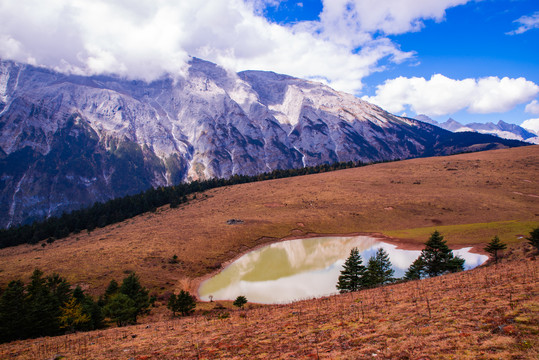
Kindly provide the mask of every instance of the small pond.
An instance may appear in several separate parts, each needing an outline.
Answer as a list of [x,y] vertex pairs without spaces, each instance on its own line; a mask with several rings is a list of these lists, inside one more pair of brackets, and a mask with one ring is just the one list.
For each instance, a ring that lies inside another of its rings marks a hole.
[[[370,257],[374,255],[378,248],[384,248],[389,255],[396,277],[402,277],[407,268],[419,255],[421,251],[397,249],[395,245],[383,242],[375,238],[366,236],[353,236],[349,237],[322,237],[283,241],[266,246],[250,252],[240,257],[221,272],[202,283],[199,289],[199,295],[202,300],[208,301],[211,294],[214,300],[232,300],[242,294],[251,302],[270,304],[279,303],[286,303],[298,300],[329,295],[337,292],[336,285],[342,267],[352,248],[358,247],[365,266]],[[465,259],[465,269],[472,269],[487,260],[487,256],[471,253],[469,247],[452,251]]]

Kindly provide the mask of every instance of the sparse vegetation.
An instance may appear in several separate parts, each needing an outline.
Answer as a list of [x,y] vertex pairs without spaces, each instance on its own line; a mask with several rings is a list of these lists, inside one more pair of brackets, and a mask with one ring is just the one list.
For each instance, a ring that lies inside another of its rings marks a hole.
[[[404,235],[390,241],[416,249],[433,230],[431,224],[437,223],[451,245],[478,245],[498,234],[511,245],[502,263],[496,267],[452,274],[331,297],[285,305],[252,307],[241,312],[227,311],[232,305],[213,311],[214,303],[201,304],[192,316],[181,318],[162,316],[167,310],[159,307],[139,325],[14,342],[0,345],[0,358],[27,359],[56,357],[95,359],[109,358],[162,359],[187,358],[366,358],[407,359],[449,357],[463,359],[534,358],[538,356],[537,264],[525,246],[517,251],[518,234],[526,234],[538,225],[533,216],[536,206],[536,198],[512,193],[508,189],[533,194],[537,186],[531,180],[536,172],[537,146],[447,158],[423,159],[327,174],[212,190],[176,210],[164,208],[117,225],[78,235],[78,242],[74,238],[54,242],[45,247],[25,245],[1,250],[3,295],[26,291],[23,282],[6,287],[8,280],[29,275],[24,272],[36,265],[63,273],[69,268],[69,279],[91,286],[87,290],[95,296],[104,292],[111,277],[121,278],[127,269],[136,270],[149,288],[158,292],[157,306],[162,305],[173,286],[196,283],[193,278],[206,274],[251,248],[291,234],[295,236],[311,233],[347,233],[389,230]],[[449,161],[453,170],[440,193],[439,173]],[[110,285],[110,295],[101,297],[100,304],[118,293],[120,284]],[[241,226],[227,226],[226,221],[232,216],[246,220]],[[167,261],[176,253],[182,266],[170,266]],[[421,179],[421,186],[413,185],[414,179]],[[484,185],[487,178],[496,185]],[[201,312],[205,305],[210,314]]]
[[465,360],[486,359],[536,359],[539,355],[539,345],[537,335],[539,328],[538,268],[537,261],[519,259],[500,263],[497,268],[487,267],[401,284],[290,304],[258,307],[240,312],[224,312],[221,318],[195,316],[157,321],[153,323],[9,343],[0,346],[0,358],[13,359],[50,359],[60,354],[66,358],[81,358],[92,360],[109,358],[160,359],[266,359],[270,358],[325,359],[458,359]]

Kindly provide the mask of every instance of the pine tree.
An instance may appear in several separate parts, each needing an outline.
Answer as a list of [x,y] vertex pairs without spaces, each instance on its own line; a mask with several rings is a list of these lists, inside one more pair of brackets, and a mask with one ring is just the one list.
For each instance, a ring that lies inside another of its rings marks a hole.
[[27,333],[27,337],[35,337],[53,334],[59,330],[58,321],[56,317],[57,313],[58,307],[55,308],[55,304],[52,297],[45,278],[43,278],[43,272],[38,269],[35,269],[31,277],[31,281],[27,288],[28,298],[28,320],[32,325]]
[[507,248],[507,246],[505,243],[501,242],[498,236],[495,236],[488,244],[484,249],[486,251],[494,257],[496,265],[498,261],[498,252],[499,250],[503,250]]
[[88,325],[91,321],[91,317],[85,313],[81,304],[77,302],[77,298],[73,297],[63,305],[60,309],[60,314],[59,319],[61,324],[61,328],[67,329],[71,332],[74,332],[76,330],[81,329]]
[[26,299],[25,286],[23,282],[19,280],[15,281],[11,281],[3,292],[0,298],[0,343],[26,338],[30,325],[28,321],[28,308]]
[[530,232],[530,237],[526,238],[531,245],[537,250],[539,250],[539,227],[536,228]]
[[338,279],[338,282],[336,286],[338,290],[342,293],[354,291],[358,291],[360,289],[365,287],[365,281],[364,277],[366,271],[365,266],[362,265],[362,259],[357,248],[353,248],[350,253],[350,254],[345,263]]
[[441,275],[448,272],[455,272],[464,270],[464,259],[454,256],[452,250],[447,245],[442,236],[438,231],[434,231],[428,241],[425,243],[426,247],[422,251],[421,255],[424,267],[424,272],[430,277]]
[[167,306],[173,313],[173,316],[176,316],[176,312],[179,312],[181,315],[186,316],[192,313],[196,306],[196,298],[186,291],[182,290],[178,295],[172,294],[169,299]]
[[128,296],[122,293],[117,293],[110,298],[107,304],[103,309],[104,314],[117,324],[117,326],[123,326],[136,323],[137,310],[136,306],[135,301]]
[[80,330],[93,330],[104,327],[104,319],[103,314],[102,307],[95,302],[91,296],[84,294],[83,290],[78,285],[73,292],[73,298],[75,298],[78,304],[81,304],[83,313],[90,316],[90,322],[85,324],[81,324],[79,327]]
[[120,293],[124,294],[134,301],[135,305],[136,311],[134,320],[136,321],[137,316],[147,311],[150,305],[149,299],[148,290],[140,284],[138,276],[134,273],[132,273],[124,279],[120,288]]
[[46,277],[46,285],[49,291],[50,295],[50,299],[52,310],[52,314],[49,314],[54,317],[54,323],[50,324],[52,329],[54,329],[52,333],[60,333],[61,325],[59,318],[62,314],[61,307],[72,298],[72,291],[70,285],[65,278],[60,277],[59,274],[54,273]]
[[387,252],[383,248],[379,248],[374,256],[369,259],[368,264],[366,269],[365,280],[366,285],[370,287],[374,287],[393,282],[394,280],[393,276],[395,271],[392,269],[392,265],[390,261]]
[[424,266],[423,261],[421,256],[419,256],[410,266],[405,273],[404,278],[406,280],[417,280],[421,278],[423,272]]
[[103,295],[100,296],[97,303],[101,308],[104,308],[107,304],[109,300],[111,297],[119,292],[119,286],[118,282],[114,279],[112,279],[109,283]]
[[242,308],[242,310],[244,306],[247,302],[247,298],[245,296],[241,295],[237,297],[233,303],[233,305],[239,308]]

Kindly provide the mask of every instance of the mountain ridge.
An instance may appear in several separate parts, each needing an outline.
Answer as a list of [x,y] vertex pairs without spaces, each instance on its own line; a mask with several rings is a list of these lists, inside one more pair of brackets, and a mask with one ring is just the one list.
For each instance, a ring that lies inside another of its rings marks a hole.
[[151,83],[102,75],[89,77],[65,74],[10,61],[0,61],[0,197],[1,226],[26,223],[120,196],[134,194],[149,188],[214,177],[225,178],[236,174],[255,175],[262,172],[345,161],[380,161],[522,145],[493,138],[455,135],[413,119],[398,117],[351,95],[338,92],[322,84],[269,72],[247,71],[236,74],[204,60],[193,58],[186,77],[164,77]]
[[439,127],[454,132],[465,132],[467,131],[493,135],[501,138],[515,140],[524,141],[533,144],[539,144],[539,134],[536,134],[533,130],[514,124],[507,123],[500,119],[497,123],[490,122],[484,123],[473,123],[463,124],[451,118],[441,123],[425,115],[416,115],[416,119]]

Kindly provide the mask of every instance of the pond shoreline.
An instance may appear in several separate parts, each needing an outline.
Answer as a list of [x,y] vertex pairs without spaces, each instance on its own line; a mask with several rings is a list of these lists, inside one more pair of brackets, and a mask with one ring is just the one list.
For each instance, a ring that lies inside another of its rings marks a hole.
[[[261,243],[251,248],[242,251],[232,258],[222,263],[219,268],[205,275],[193,279],[189,279],[189,291],[196,296],[197,300],[203,302],[208,302],[200,299],[199,288],[203,282],[218,274],[234,262],[246,254],[270,245],[286,241],[313,238],[338,237],[346,237],[367,236],[379,241],[395,245],[397,249],[408,250],[422,250],[425,244],[410,239],[394,238],[379,232],[357,232],[344,234],[340,233],[306,233],[299,229],[293,229],[290,234],[282,238],[262,237],[258,239]],[[455,247],[451,247],[452,250],[458,250],[464,248],[471,248],[470,252],[483,255],[488,255],[478,244],[460,244]],[[221,301],[229,301],[227,300],[218,300]]]

